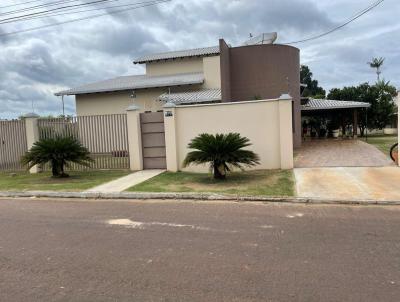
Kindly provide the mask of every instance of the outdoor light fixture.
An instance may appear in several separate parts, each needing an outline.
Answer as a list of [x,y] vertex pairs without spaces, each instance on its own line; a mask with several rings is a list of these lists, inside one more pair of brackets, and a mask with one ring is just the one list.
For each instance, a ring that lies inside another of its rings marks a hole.
[[132,92],[129,97],[133,99],[136,99],[136,95],[135,91],[132,91]]

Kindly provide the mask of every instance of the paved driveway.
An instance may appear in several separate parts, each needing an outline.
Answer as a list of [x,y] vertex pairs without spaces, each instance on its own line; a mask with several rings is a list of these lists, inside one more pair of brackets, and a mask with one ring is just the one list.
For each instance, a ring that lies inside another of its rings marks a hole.
[[298,168],[294,169],[297,193],[300,197],[329,199],[352,200],[362,199],[375,200],[400,200],[400,168],[395,166],[390,167],[357,167],[321,168]]
[[295,168],[316,167],[370,167],[393,166],[394,165],[390,158],[384,154],[374,146],[359,140],[315,140],[311,141],[303,142],[303,146],[295,151]]
[[85,201],[19,200],[0,200],[0,301],[101,301],[137,301],[244,302],[269,301],[284,302],[355,301],[372,302],[379,301],[392,302],[399,301],[400,291],[400,207],[336,206],[211,202],[159,202]]

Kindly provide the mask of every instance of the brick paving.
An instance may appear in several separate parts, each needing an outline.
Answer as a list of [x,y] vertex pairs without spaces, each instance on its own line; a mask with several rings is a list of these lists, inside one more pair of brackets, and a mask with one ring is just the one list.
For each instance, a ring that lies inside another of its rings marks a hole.
[[302,147],[296,150],[295,151],[295,167],[298,168],[325,167],[373,167],[392,166],[394,165],[390,158],[384,154],[374,146],[359,140],[341,140],[329,139],[327,140],[315,140],[303,142]]

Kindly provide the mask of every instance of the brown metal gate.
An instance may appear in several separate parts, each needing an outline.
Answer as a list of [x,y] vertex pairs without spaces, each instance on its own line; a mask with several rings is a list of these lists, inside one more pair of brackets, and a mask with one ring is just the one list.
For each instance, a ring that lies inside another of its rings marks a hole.
[[6,171],[21,170],[26,168],[21,163],[21,158],[25,153],[28,150],[27,143],[25,121],[23,120],[13,120],[11,121],[0,121],[0,171]]
[[144,113],[140,114],[141,128],[142,139],[143,157],[143,169],[166,169],[166,157],[165,138],[164,121],[164,117],[163,112],[153,112],[149,113]]

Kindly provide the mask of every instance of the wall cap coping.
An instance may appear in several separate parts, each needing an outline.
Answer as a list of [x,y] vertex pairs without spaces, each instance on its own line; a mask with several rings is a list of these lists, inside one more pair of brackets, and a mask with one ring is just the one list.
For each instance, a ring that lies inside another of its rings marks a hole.
[[37,114],[33,112],[29,113],[26,114],[22,116],[25,118],[37,118],[41,117]]
[[140,107],[138,105],[134,104],[130,105],[126,110],[127,111],[136,111],[140,110]]
[[174,103],[170,102],[169,102],[167,103],[162,107],[165,108],[174,108],[178,106]]
[[176,105],[176,108],[183,108],[200,107],[219,106],[227,106],[245,104],[263,103],[268,102],[276,102],[280,100],[281,99],[266,99],[264,100],[258,100],[240,101],[222,102],[218,103],[202,104],[181,105]]
[[279,100],[292,100],[292,97],[288,94],[282,94],[279,98]]

